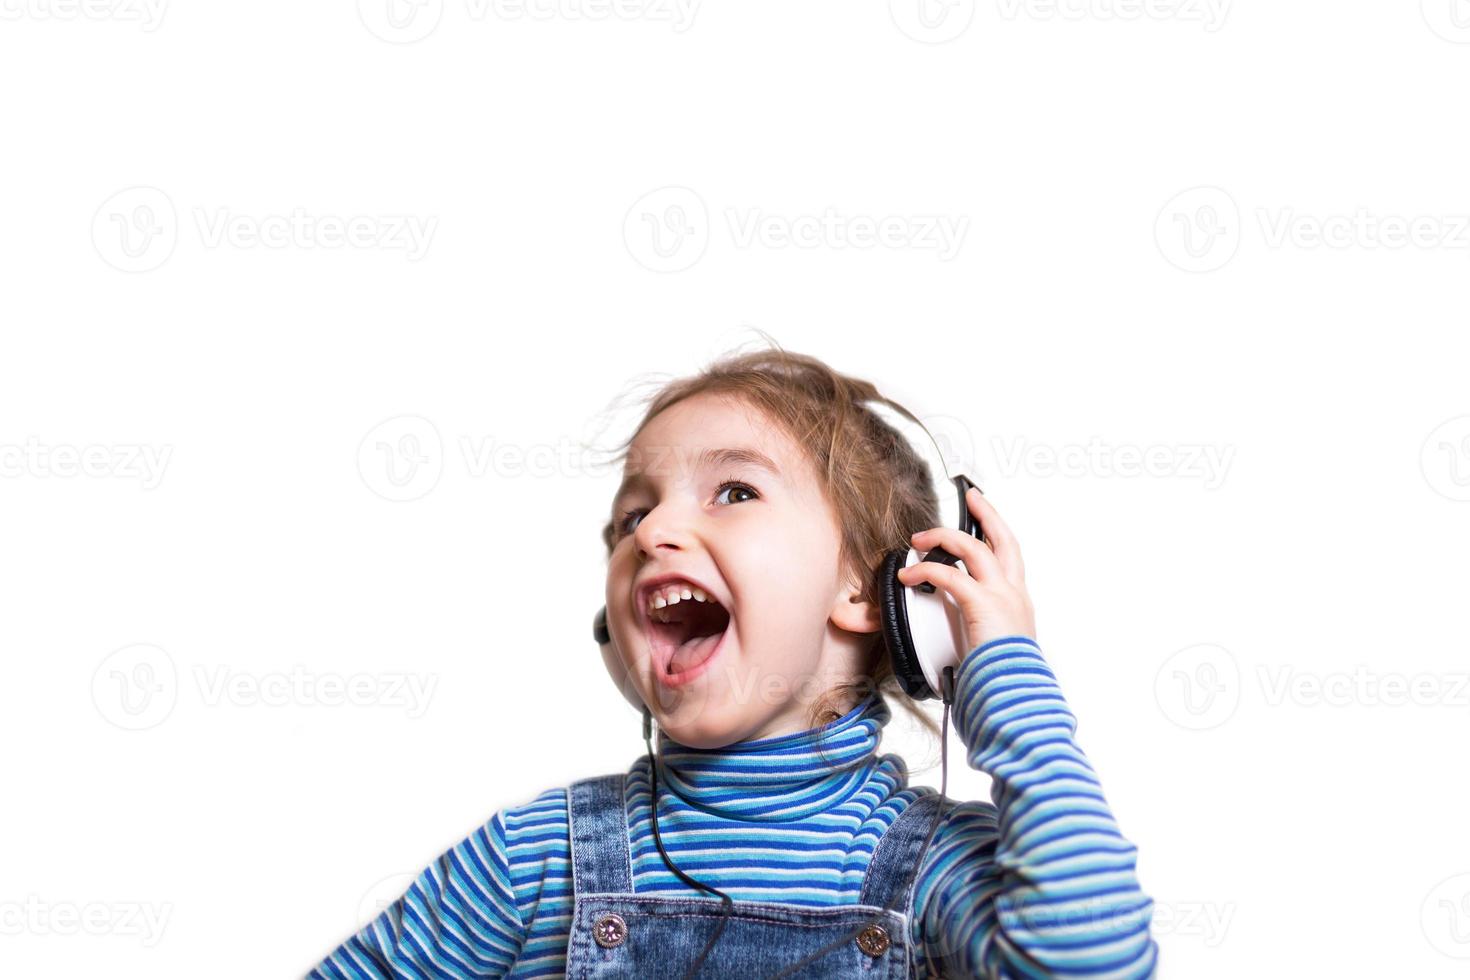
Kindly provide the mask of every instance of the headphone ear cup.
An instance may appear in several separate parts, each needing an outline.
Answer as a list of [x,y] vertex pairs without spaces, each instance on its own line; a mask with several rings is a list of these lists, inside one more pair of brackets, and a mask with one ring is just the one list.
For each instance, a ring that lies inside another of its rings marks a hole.
[[904,565],[908,556],[907,549],[896,549],[886,554],[879,571],[877,589],[884,641],[890,658],[895,676],[905,693],[919,701],[937,697],[925,678],[913,643],[908,621],[905,586],[897,579],[897,573]]
[[606,606],[600,608],[594,619],[593,629],[594,637],[600,648],[604,664],[610,676],[624,698],[640,713],[648,710],[626,670],[615,643],[613,643],[607,623]]

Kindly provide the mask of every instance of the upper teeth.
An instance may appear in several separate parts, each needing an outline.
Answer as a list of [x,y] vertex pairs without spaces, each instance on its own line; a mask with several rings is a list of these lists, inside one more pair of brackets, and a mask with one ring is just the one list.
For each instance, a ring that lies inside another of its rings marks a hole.
[[711,601],[708,595],[702,589],[686,584],[675,583],[659,587],[650,594],[649,612],[675,604],[685,599],[693,599],[700,602]]

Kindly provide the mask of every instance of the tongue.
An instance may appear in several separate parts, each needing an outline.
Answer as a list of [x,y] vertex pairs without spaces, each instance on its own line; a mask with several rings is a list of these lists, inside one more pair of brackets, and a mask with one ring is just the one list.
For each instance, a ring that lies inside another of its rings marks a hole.
[[669,673],[681,673],[697,666],[707,660],[718,644],[723,632],[707,636],[693,638],[675,648],[669,663]]

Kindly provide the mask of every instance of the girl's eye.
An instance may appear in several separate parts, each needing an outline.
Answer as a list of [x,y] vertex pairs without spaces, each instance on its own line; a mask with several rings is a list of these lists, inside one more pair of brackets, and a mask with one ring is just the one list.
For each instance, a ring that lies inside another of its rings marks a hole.
[[618,538],[631,534],[634,529],[626,527],[627,521],[634,516],[643,514],[646,511],[642,508],[624,511],[620,516],[615,526],[615,531]]
[[716,499],[727,489],[736,490],[741,490],[751,494],[753,498],[756,495],[754,489],[745,484],[738,481],[731,480],[727,480],[719,486]]
[[[648,512],[646,508],[637,508],[623,511],[614,527],[618,539],[624,536],[629,535],[636,529],[636,523],[631,527],[627,525],[631,518],[640,517]],[[740,481],[734,480],[725,480],[716,489],[715,501],[719,500],[727,490],[733,491],[738,490],[748,493],[752,496],[744,499],[755,499],[758,495],[754,488]],[[730,503],[743,502],[745,500],[731,500]]]

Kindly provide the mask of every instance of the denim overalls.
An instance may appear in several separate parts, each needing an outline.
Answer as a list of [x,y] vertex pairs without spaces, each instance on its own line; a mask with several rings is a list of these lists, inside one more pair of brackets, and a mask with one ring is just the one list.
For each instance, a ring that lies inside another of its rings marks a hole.
[[[782,977],[895,979],[917,977],[909,941],[913,881],[900,896],[927,834],[938,794],[928,794],[913,801],[881,836],[866,874],[859,904],[824,908],[734,900],[724,929],[696,976],[729,980],[763,980],[815,953],[815,957]],[[574,903],[566,966],[567,980],[613,977],[645,978],[682,977],[718,926],[723,902],[718,897],[678,898],[634,894],[624,794],[626,772],[571,783],[569,801]]]

